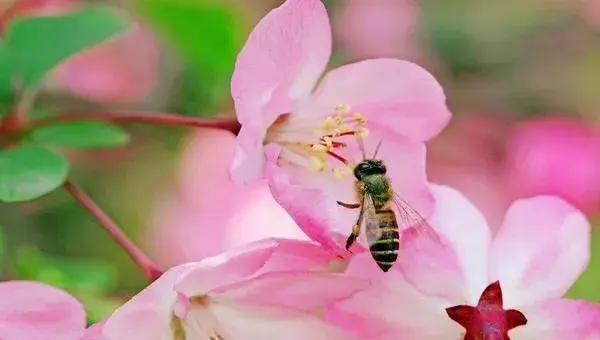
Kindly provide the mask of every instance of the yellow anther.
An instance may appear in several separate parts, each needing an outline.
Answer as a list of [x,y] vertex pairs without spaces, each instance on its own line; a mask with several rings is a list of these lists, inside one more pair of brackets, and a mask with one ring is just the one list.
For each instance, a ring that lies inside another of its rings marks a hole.
[[333,117],[333,120],[336,125],[337,126],[342,124],[343,122],[343,117],[339,115],[337,115]]
[[310,169],[313,171],[317,172],[321,172],[325,170],[325,162],[319,158],[315,156],[311,156],[309,159],[310,163]]
[[325,145],[321,144],[312,144],[311,147],[312,151],[319,153],[324,153],[328,151],[329,149],[329,147]]
[[335,110],[337,114],[342,116],[347,114],[350,112],[351,108],[349,105],[345,104],[339,104],[335,106]]
[[326,149],[331,149],[333,146],[333,140],[329,137],[324,137],[322,140],[325,145],[328,148]]
[[358,124],[362,125],[366,123],[366,118],[360,113],[354,113],[354,119]]
[[356,133],[356,136],[360,138],[366,138],[369,134],[369,130],[365,128],[358,128],[355,133]]
[[337,125],[339,125],[336,120],[332,117],[327,117],[322,123],[320,127],[321,127],[321,129],[325,131],[329,131],[337,127]]

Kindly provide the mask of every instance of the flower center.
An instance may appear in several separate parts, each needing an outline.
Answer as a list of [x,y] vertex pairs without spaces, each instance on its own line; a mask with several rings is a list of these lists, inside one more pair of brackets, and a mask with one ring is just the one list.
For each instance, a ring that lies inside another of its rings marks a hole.
[[337,105],[323,121],[315,121],[314,116],[305,116],[293,114],[286,114],[281,116],[269,127],[265,139],[265,144],[273,142],[282,146],[280,159],[297,166],[317,172],[331,171],[336,177],[340,178],[352,173],[352,164],[343,153],[343,149],[347,147],[348,141],[365,138],[369,131],[364,127],[366,120],[363,114],[352,112],[350,105]]
[[460,305],[452,307],[446,309],[448,316],[453,320],[465,328],[466,332],[464,340],[509,340],[508,331],[516,327],[526,325],[527,319],[523,313],[514,309],[507,310],[503,309],[503,300],[501,287],[498,280],[488,286],[483,292],[476,306]]
[[199,296],[189,299],[189,310],[185,312],[185,315],[178,316],[174,314],[171,319],[171,327],[173,340],[197,339],[224,340],[228,339],[225,331],[221,326],[216,318],[210,310],[211,301],[209,296]]

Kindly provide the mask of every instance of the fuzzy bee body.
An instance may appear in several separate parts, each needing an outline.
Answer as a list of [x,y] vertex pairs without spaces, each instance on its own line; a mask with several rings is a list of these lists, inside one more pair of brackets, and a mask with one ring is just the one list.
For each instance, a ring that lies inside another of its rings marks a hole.
[[402,235],[410,235],[409,240],[410,246],[419,248],[424,237],[440,246],[444,246],[439,236],[420,214],[394,192],[391,181],[386,174],[387,170],[383,161],[375,158],[376,153],[371,159],[364,158],[354,169],[354,175],[357,181],[355,186],[358,203],[346,203],[338,201],[339,205],[351,209],[361,209],[358,218],[346,242],[346,249],[349,250],[364,229],[368,245],[371,255],[379,267],[386,273],[398,259]]

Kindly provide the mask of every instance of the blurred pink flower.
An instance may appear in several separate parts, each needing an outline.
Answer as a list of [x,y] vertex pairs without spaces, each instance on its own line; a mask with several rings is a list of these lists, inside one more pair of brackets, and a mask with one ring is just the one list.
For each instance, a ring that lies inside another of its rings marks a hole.
[[483,213],[492,229],[496,230],[501,224],[505,213],[513,198],[510,193],[505,167],[505,151],[506,135],[511,123],[501,115],[479,114],[455,115],[447,128],[436,138],[427,143],[427,172],[429,181],[436,183],[450,186],[457,189],[471,201]]
[[409,59],[416,57],[417,51],[415,34],[419,19],[419,7],[417,2],[413,0],[381,0],[377,1],[367,0],[346,0],[341,4],[341,11],[336,19],[336,27],[342,47],[355,57],[361,59],[385,56],[390,57],[399,57]]
[[520,197],[537,194],[558,195],[588,213],[600,212],[600,126],[586,123],[572,118],[553,116],[547,116],[526,121],[516,125],[509,137],[507,143],[507,169],[510,183],[514,194]]
[[[73,56],[57,67],[47,78],[46,87],[53,90],[65,90],[83,98],[95,101],[118,103],[137,101],[148,95],[155,85],[160,56],[158,46],[150,32],[133,21],[127,32]],[[18,0],[0,16],[0,24],[3,29],[9,21],[20,16],[37,14],[52,15],[66,12],[76,9],[80,1],[72,0]]]
[[[493,239],[483,215],[460,193],[448,187],[435,186],[433,190],[437,204],[431,222],[438,232],[449,240],[458,256],[459,266],[445,266],[445,270],[423,268],[421,278],[411,283],[396,270],[386,274],[381,273],[366,255],[357,255],[350,263],[346,274],[372,279],[373,286],[343,302],[331,310],[331,321],[356,330],[363,338],[396,339],[493,339],[544,339],[564,340],[571,339],[596,339],[600,333],[600,305],[591,302],[563,299],[563,295],[588,264],[590,253],[590,225],[582,213],[558,198],[543,196],[520,200],[512,204],[501,228]],[[432,265],[444,266],[448,259],[431,257]]]
[[[422,142],[436,135],[449,120],[450,114],[445,105],[445,96],[439,84],[427,71],[412,63],[393,59],[374,59],[343,66],[328,73],[315,91],[311,92],[317,80],[326,67],[331,51],[331,32],[326,10],[320,0],[289,0],[265,16],[255,27],[238,57],[231,87],[238,119],[242,125],[231,170],[233,177],[237,180],[248,182],[265,175],[265,146],[273,147],[273,152],[269,151],[270,161],[276,163],[275,167],[267,167],[274,197],[291,215],[309,237],[338,252],[343,252],[336,229],[347,235],[357,215],[335,205],[336,200],[354,200],[352,169],[352,163],[363,159],[355,138],[364,138],[367,152],[371,155],[379,141],[383,141],[380,157],[387,162],[391,171],[390,176],[402,196],[425,215],[433,203],[427,188],[424,168],[425,150]],[[365,138],[369,131],[372,137]]]
[[64,291],[42,283],[30,281],[9,281],[0,283],[0,339],[5,340],[102,340],[94,334],[100,326],[94,326],[86,331],[86,321],[84,308],[76,299]]
[[[134,339],[156,340],[179,339],[264,339],[280,336],[290,339],[347,339],[347,334],[322,320],[318,311],[329,304],[352,295],[368,286],[368,281],[323,272],[317,270],[323,263],[319,247],[303,241],[265,240],[240,249],[195,263],[190,263],[173,268],[119,309],[108,319],[102,331],[107,340]],[[303,256],[298,253],[298,246],[305,247]],[[306,247],[312,247],[317,252],[309,251]]]
[[256,183],[249,185],[233,183],[226,172],[232,160],[235,144],[235,137],[228,132],[210,129],[201,129],[186,141],[180,156],[180,163],[177,175],[176,188],[161,201],[147,234],[148,243],[161,265],[168,267],[186,262],[195,261],[224,252],[238,246],[268,237],[278,237],[296,239],[308,239],[283,208],[276,203],[265,183]]

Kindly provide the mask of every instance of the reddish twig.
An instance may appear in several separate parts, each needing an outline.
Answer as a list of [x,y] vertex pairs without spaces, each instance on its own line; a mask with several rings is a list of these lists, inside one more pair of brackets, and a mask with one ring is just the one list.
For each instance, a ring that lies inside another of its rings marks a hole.
[[176,126],[199,127],[204,127],[228,130],[235,134],[239,133],[240,125],[235,119],[202,118],[185,116],[177,114],[146,112],[130,111],[96,111],[92,112],[68,112],[54,116],[40,119],[31,122],[28,128],[34,128],[62,122],[79,121],[104,121],[130,123]]
[[125,250],[132,260],[143,270],[150,281],[154,281],[163,274],[152,261],[135,245],[114,221],[79,187],[71,181],[66,181],[64,187],[99,223],[121,247]]

